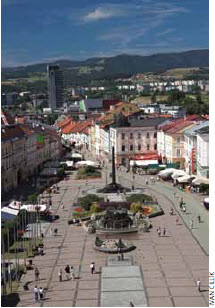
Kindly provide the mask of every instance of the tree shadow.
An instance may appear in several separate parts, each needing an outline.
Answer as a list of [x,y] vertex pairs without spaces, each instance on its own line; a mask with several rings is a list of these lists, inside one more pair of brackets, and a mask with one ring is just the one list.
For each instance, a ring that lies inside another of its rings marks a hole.
[[1,299],[1,306],[4,307],[13,307],[17,306],[18,302],[19,304],[20,298],[18,294],[19,293],[12,293],[6,296],[2,296]]

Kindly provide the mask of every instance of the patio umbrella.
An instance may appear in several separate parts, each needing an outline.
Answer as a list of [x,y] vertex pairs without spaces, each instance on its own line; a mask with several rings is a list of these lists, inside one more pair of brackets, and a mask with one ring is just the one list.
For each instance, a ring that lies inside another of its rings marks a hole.
[[184,170],[175,170],[172,175],[171,174],[172,179],[176,179],[187,174],[186,173]]
[[194,176],[186,174],[185,175],[180,177],[177,179],[179,183],[188,183]]
[[192,184],[198,185],[203,184],[209,184],[209,179],[205,178],[201,176],[197,176],[192,182]]

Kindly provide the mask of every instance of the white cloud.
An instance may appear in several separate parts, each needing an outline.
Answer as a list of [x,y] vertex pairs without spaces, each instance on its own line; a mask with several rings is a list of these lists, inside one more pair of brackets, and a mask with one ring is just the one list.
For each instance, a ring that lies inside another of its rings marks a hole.
[[120,12],[117,8],[113,6],[114,7],[108,6],[110,7],[99,7],[94,10],[95,11],[90,12],[83,17],[83,21],[88,22],[92,22],[104,19],[107,19],[113,17],[121,16],[122,15],[122,11],[120,14]]
[[168,34],[173,32],[174,31],[176,30],[174,29],[168,28],[170,29],[163,30],[165,31],[159,32],[158,31],[157,36],[164,36]]

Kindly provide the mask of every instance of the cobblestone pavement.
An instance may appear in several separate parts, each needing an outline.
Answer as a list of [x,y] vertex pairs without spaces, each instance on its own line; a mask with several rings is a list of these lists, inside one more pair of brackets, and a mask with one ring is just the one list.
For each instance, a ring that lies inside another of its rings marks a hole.
[[[18,306],[27,307],[31,306],[58,307],[93,307],[100,306],[100,268],[107,264],[107,256],[93,249],[95,235],[86,234],[85,228],[66,224],[72,210],[72,202],[85,191],[89,188],[103,186],[105,181],[105,174],[103,179],[88,181],[88,186],[85,185],[85,181],[77,181],[73,180],[63,181],[59,184],[60,193],[52,197],[53,203],[52,210],[59,214],[60,218],[57,222],[52,224],[52,228],[58,227],[58,237],[50,236],[49,231],[44,239],[44,256],[38,256],[34,257],[34,264],[40,269],[40,281],[34,282],[34,271],[29,271],[22,277],[18,293],[20,300]],[[133,258],[134,264],[140,266],[142,272],[144,285],[149,304],[153,307],[172,306],[182,307],[187,306],[195,307],[208,306],[208,257],[194,238],[192,234],[180,218],[180,223],[176,227],[175,216],[168,215],[169,210],[172,205],[171,200],[165,196],[165,191],[162,195],[159,190],[151,192],[158,200],[164,209],[165,215],[150,219],[154,227],[148,232],[121,236],[133,243],[138,248],[129,254]],[[45,300],[39,304],[34,302],[33,289],[35,285],[45,287]],[[64,269],[67,264],[75,266],[75,280],[66,281]],[[158,226],[167,228],[167,235],[158,237],[156,230]],[[96,265],[96,274],[90,274],[90,264],[93,260]],[[198,292],[195,284],[198,277],[201,281],[202,292]],[[58,270],[63,269],[63,282],[58,281]],[[30,290],[24,291],[23,286],[27,282]],[[128,186],[128,179],[121,179],[121,182],[125,181]],[[60,207],[63,202],[64,210]]]

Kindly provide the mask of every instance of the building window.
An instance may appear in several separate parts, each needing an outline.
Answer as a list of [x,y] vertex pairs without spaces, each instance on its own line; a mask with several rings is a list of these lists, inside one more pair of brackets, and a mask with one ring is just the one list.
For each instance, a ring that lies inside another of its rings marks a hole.
[[140,152],[141,148],[141,144],[138,144],[138,149]]
[[154,150],[157,150],[157,144],[154,144]]
[[141,139],[141,133],[138,133],[138,139]]
[[178,156],[176,157],[180,157],[181,151],[180,153],[180,149],[177,149],[176,155]]
[[154,138],[157,138],[157,132],[154,133]]
[[130,147],[130,151],[133,151],[133,144],[131,144]]
[[149,132],[147,132],[146,138],[149,138]]
[[147,150],[151,149],[150,148],[150,145],[148,143],[147,145]]
[[180,137],[177,137],[177,143],[180,143]]
[[133,133],[130,133],[130,139],[133,139]]
[[122,145],[122,151],[125,151],[125,145]]
[[122,133],[121,135],[121,139],[124,140],[125,138],[125,133]]

